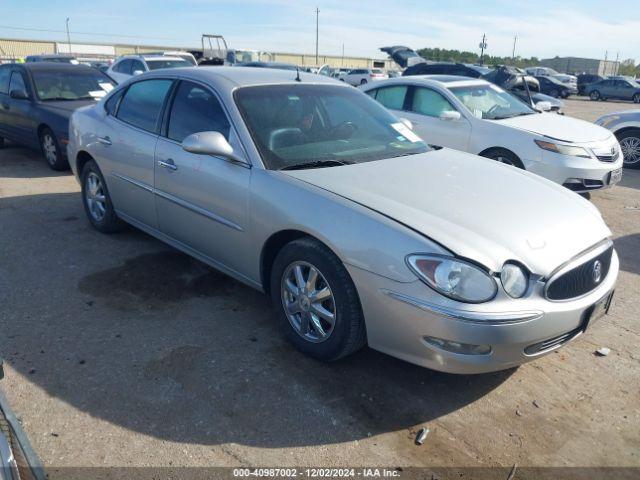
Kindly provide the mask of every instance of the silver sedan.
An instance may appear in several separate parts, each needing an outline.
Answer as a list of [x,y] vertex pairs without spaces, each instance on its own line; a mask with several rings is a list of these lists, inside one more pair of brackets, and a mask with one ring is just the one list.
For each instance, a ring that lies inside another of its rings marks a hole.
[[282,327],[297,349],[322,360],[337,360],[368,344],[372,348],[432,369],[460,373],[486,372],[512,367],[546,354],[583,334],[609,308],[619,266],[607,226],[594,206],[573,193],[538,176],[490,160],[446,149],[432,151],[408,126],[362,92],[326,77],[286,71],[245,68],[208,67],[146,73],[119,86],[97,105],[75,112],[70,122],[69,162],[82,187],[82,200],[90,223],[101,232],[114,232],[129,223],[245,283],[270,295]]
[[596,120],[596,124],[606,128],[613,132],[616,136],[620,144],[623,157],[623,165],[627,168],[640,168],[640,110],[629,110],[605,115]]

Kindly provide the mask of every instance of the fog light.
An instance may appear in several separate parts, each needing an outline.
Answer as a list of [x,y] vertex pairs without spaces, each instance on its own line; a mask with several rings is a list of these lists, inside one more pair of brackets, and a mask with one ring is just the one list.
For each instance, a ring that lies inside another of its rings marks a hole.
[[425,336],[424,339],[428,344],[446,351],[459,354],[470,355],[486,355],[491,353],[491,345],[479,345],[469,344],[447,340],[435,337]]

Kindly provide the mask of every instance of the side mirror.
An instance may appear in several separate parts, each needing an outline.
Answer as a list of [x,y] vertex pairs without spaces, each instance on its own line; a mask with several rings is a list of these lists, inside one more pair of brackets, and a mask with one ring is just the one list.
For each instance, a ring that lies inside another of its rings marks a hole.
[[237,163],[248,164],[245,160],[235,154],[232,147],[221,133],[212,131],[202,132],[191,134],[183,140],[182,147],[185,151],[196,154],[216,156],[225,158]]
[[445,121],[457,121],[461,119],[461,114],[457,111],[445,111],[440,114],[439,119]]
[[547,101],[542,101],[535,104],[536,109],[545,112],[551,111],[552,105],[551,107],[551,103]]
[[399,118],[399,121],[412,131],[413,129],[413,125],[411,121],[405,118]]
[[21,100],[28,100],[29,98],[28,94],[24,90],[20,89],[15,89],[10,92],[10,97],[14,99]]
[[140,75],[144,73],[144,71],[140,70],[134,70],[132,74],[134,75],[132,76],[135,76]]

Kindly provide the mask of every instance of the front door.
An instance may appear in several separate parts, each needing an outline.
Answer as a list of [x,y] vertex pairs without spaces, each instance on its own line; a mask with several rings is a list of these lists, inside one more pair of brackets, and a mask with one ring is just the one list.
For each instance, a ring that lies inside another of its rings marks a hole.
[[216,95],[207,87],[183,80],[175,91],[165,135],[159,138],[155,158],[155,182],[156,202],[160,230],[167,235],[208,258],[221,267],[239,271],[243,260],[242,254],[248,241],[247,223],[248,193],[251,171],[248,166],[234,163],[222,158],[191,153],[182,149],[181,142],[190,134],[207,131],[217,131],[224,135],[237,153],[242,151],[236,135]]
[[[8,131],[9,136],[19,142],[25,144],[33,144],[34,139],[33,104],[33,94],[28,87],[23,74],[17,70],[13,70],[10,75],[9,88],[9,94],[3,100],[4,116]],[[29,95],[30,99],[21,99],[11,98],[10,93],[17,90],[21,90]]]

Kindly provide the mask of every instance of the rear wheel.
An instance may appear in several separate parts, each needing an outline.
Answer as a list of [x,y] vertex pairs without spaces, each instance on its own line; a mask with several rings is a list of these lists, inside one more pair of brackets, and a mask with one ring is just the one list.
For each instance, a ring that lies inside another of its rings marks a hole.
[[601,99],[600,92],[597,90],[595,90],[591,92],[589,96],[592,101],[597,101]]
[[360,85],[363,85],[367,83],[367,80],[366,79],[362,79],[360,83]]
[[86,214],[93,227],[104,233],[110,233],[122,230],[126,224],[118,218],[114,210],[113,206],[103,175],[94,160],[89,160],[85,165],[81,173],[82,185],[82,198]]
[[640,169],[640,129],[632,129],[623,132],[620,134],[616,135],[621,147],[623,158],[623,166],[627,168]]
[[494,148],[481,153],[481,156],[495,160],[501,163],[519,168],[524,170],[524,165],[517,155],[510,151],[505,149],[499,148]]
[[302,238],[287,244],[278,254],[273,265],[270,278],[271,294],[274,307],[289,340],[303,353],[323,361],[333,361],[353,353],[363,347],[366,342],[365,324],[358,295],[352,280],[344,266],[337,256],[321,243],[311,238]]
[[640,103],[640,93],[636,93],[633,97],[634,104],[635,103]]
[[69,169],[69,165],[67,160],[64,156],[56,137],[52,130],[45,126],[40,135],[40,140],[41,150],[50,168],[59,171]]
[[551,97],[558,98],[559,94],[559,91],[555,89],[551,91],[550,92],[549,94]]

